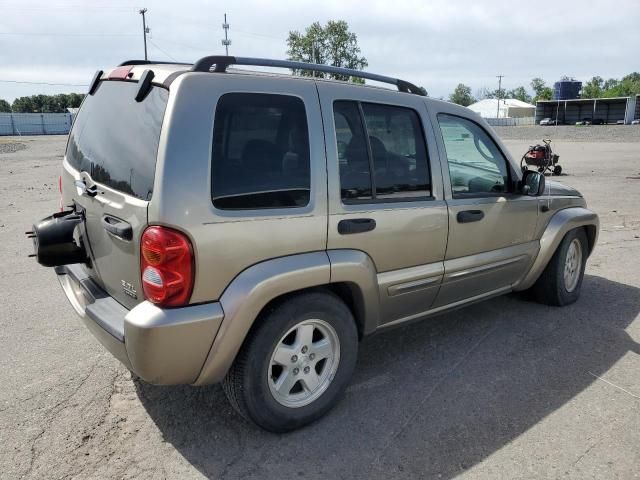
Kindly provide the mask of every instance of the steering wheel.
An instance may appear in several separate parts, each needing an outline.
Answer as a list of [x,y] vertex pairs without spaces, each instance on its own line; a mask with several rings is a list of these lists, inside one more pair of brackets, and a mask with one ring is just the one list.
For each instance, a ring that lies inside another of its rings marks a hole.
[[477,136],[474,135],[474,144],[476,148],[481,155],[485,159],[492,162],[494,161],[493,157],[490,156],[485,154],[483,150],[485,150],[487,146],[481,145],[480,140]]

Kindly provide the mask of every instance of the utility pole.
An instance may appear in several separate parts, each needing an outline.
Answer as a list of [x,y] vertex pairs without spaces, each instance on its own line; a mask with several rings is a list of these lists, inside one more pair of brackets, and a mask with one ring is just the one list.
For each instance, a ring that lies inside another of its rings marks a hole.
[[148,60],[147,53],[147,43],[146,36],[148,32],[148,28],[146,26],[146,22],[145,15],[147,11],[147,8],[143,8],[138,11],[142,15],[143,27],[144,49],[144,58],[146,62]]
[[225,37],[221,42],[225,47],[226,55],[228,56],[229,55],[228,48],[230,44],[231,46],[231,41],[228,37],[228,33],[229,25],[227,22],[227,15],[225,12],[224,17],[224,22],[222,25],[223,30],[224,28],[224,33]]
[[499,104],[501,92],[501,81],[504,75],[498,75],[497,77],[499,80],[499,87],[497,93],[497,117],[495,118],[499,118],[500,105]]

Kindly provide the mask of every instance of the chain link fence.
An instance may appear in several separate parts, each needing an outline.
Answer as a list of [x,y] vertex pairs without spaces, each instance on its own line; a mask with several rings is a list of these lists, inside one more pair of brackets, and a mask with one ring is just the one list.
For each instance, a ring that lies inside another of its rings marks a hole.
[[16,136],[27,135],[39,135],[68,134],[73,121],[73,114],[69,113],[0,113],[0,136],[5,135],[12,135]]

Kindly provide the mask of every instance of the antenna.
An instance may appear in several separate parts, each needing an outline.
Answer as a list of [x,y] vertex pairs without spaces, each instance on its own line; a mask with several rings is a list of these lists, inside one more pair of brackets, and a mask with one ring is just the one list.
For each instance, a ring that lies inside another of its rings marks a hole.
[[222,25],[223,30],[224,28],[224,33],[225,37],[221,42],[224,47],[225,45],[226,56],[230,55],[229,54],[229,50],[228,49],[232,42],[231,41],[228,37],[229,24],[227,22],[227,15],[225,12],[224,17],[224,22]]

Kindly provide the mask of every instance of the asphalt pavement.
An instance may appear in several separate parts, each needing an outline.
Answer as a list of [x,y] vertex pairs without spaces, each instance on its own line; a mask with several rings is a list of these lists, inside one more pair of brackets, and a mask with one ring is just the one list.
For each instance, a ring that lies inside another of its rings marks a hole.
[[[220,387],[156,387],[133,380],[127,370],[102,348],[75,316],[51,270],[39,266],[29,255],[32,247],[23,234],[35,222],[58,208],[58,177],[66,138],[62,137],[35,137],[4,139],[0,142],[25,144],[26,149],[8,148],[0,156],[0,245],[3,261],[0,291],[0,479],[35,478],[281,478],[285,479],[392,478],[520,478],[623,479],[640,478],[640,144],[620,142],[553,142],[566,174],[559,179],[583,192],[590,207],[599,213],[602,225],[599,242],[588,264],[581,297],[576,304],[563,308],[543,306],[512,294],[368,338],[361,345],[357,370],[343,401],[320,422],[286,435],[269,434],[240,419],[229,406]],[[508,147],[518,158],[536,138],[506,141]]]

